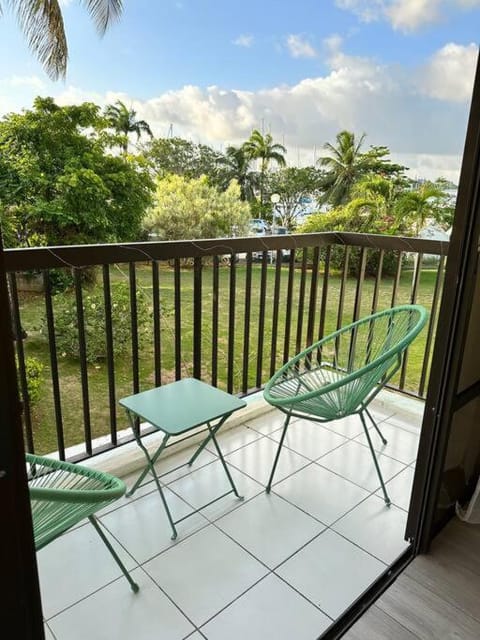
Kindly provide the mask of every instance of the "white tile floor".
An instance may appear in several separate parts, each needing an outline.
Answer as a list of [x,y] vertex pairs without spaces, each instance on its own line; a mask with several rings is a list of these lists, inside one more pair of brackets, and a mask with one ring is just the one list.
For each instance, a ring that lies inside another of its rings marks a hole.
[[[135,595],[88,522],[65,535],[38,553],[47,639],[52,640],[182,640],[244,640],[304,640],[316,639],[387,567],[406,547],[403,537],[412,482],[420,421],[384,407],[374,412],[389,442],[383,447],[376,433],[371,433],[394,505],[385,507],[359,420],[353,418],[324,426],[298,420],[291,423],[271,493],[264,492],[283,421],[280,413],[272,412],[226,432],[219,439],[243,502],[231,494],[178,525],[179,538],[174,542],[153,482],[129,499],[123,498],[99,516],[141,589]],[[227,479],[212,447],[201,455],[192,470],[167,476],[166,497],[177,518],[229,489]],[[175,455],[187,461],[190,451]]]

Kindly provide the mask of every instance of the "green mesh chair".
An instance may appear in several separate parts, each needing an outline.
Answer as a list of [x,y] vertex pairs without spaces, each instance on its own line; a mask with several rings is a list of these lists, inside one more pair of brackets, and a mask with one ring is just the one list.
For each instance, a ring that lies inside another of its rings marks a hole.
[[132,578],[103,532],[98,521],[93,514],[116,500],[126,492],[126,486],[122,481],[114,476],[78,465],[26,453],[28,469],[29,489],[36,551],[40,550],[52,541],[87,517],[107,547],[134,591],[138,592],[139,588]]
[[270,492],[277,463],[291,417],[301,417],[317,422],[334,421],[357,413],[360,417],[387,506],[390,502],[365,419],[366,414],[383,442],[387,443],[367,407],[371,401],[399,369],[402,362],[402,355],[424,326],[427,316],[425,309],[417,305],[402,305],[371,315],[349,325],[325,337],[291,359],[268,382],[264,391],[266,401],[286,414],[283,430],[267,486],[267,492]]

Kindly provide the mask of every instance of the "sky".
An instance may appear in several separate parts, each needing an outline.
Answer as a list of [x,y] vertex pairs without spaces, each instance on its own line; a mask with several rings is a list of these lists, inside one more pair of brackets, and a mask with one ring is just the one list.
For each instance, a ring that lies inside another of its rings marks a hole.
[[458,182],[477,56],[480,27],[480,0],[125,0],[122,18],[100,39],[83,4],[74,0],[61,0],[69,46],[69,62],[66,81],[52,82],[30,52],[13,16],[6,12],[0,17],[0,116],[30,108],[35,96],[53,96],[60,105],[91,101],[103,106],[119,99],[136,110],[138,117],[147,120],[156,136],[177,135],[221,149],[246,140],[254,127],[269,133],[288,148],[288,165],[312,164],[324,153],[323,145],[344,128],[366,137],[364,145],[387,145],[394,160],[410,167],[410,176],[434,179],[441,176]]

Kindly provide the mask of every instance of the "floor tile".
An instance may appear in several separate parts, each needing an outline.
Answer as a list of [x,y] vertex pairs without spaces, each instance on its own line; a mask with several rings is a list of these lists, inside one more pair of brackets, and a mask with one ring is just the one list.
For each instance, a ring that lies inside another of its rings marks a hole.
[[197,626],[202,625],[221,609],[231,602],[266,574],[268,570],[212,524],[144,565],[145,570],[160,584],[165,591]]
[[[195,445],[187,448],[172,455],[169,455],[159,459],[155,465],[158,474],[167,474],[162,479],[165,484],[169,484],[177,479],[186,475],[212,462],[217,459],[217,455],[213,453],[206,448],[201,452],[196,460],[190,468],[187,464],[197,450],[199,445]],[[174,471],[172,470],[180,465],[184,465]]]
[[272,569],[323,530],[323,525],[274,494],[262,493],[234,512],[227,515],[217,521],[216,525],[228,534],[260,560]]
[[362,594],[375,579],[385,570],[386,566],[331,530],[326,530],[319,536],[280,567],[275,572],[318,606],[328,615],[335,619]]
[[262,414],[256,418],[250,419],[246,423],[249,427],[264,435],[269,434],[283,427],[286,417],[284,413],[276,409],[273,409],[268,412]]
[[[207,524],[207,520],[200,514],[194,514],[177,525],[178,537],[176,541],[171,540],[172,531],[158,491],[155,491],[101,518],[103,523],[134,557],[140,564],[166,549],[176,544],[187,535]],[[191,507],[168,489],[164,489],[164,494],[175,521],[192,511]]]
[[[258,431],[245,425],[240,425],[240,426],[229,429],[223,432],[220,429],[217,439],[222,452],[224,455],[248,444],[262,437],[262,434]],[[210,442],[206,448],[217,456],[217,452],[214,443]]]
[[[369,448],[363,446],[356,441],[351,441],[322,457],[317,463],[328,469],[355,483],[369,491],[374,491],[380,487],[380,483],[371,452]],[[377,459],[385,482],[404,469],[406,465],[382,454],[377,454]]]
[[[60,537],[38,552],[37,556],[44,618],[47,620],[64,609],[123,574],[98,534],[89,522],[82,526],[72,530]],[[128,569],[134,568],[137,564],[110,536],[109,538],[118,554]],[[130,591],[128,583],[124,577],[121,584],[125,590]]]
[[[373,445],[375,450],[406,464],[410,464],[416,459],[419,439],[419,433],[415,433],[411,432],[392,424],[387,420],[379,425],[382,433],[387,441],[385,446],[374,431],[370,431]],[[363,433],[354,440],[367,447],[368,443]]]
[[400,413],[395,413],[394,415],[390,416],[387,420],[389,424],[395,425],[401,428],[416,434],[420,434],[423,419],[423,415],[419,415]]
[[[262,438],[230,454],[225,457],[226,461],[239,469],[259,482],[264,486],[267,484],[271,471],[275,455],[278,448],[278,444],[269,438]],[[308,464],[311,461],[287,448],[282,448],[275,474],[274,483],[277,482]]]
[[404,540],[404,536],[407,517],[407,513],[393,505],[387,507],[382,498],[373,495],[363,502],[337,522],[332,528],[387,564],[394,562],[399,555],[408,547],[408,543]]
[[375,400],[367,407],[370,412],[379,423],[386,419],[390,418],[395,412],[395,408],[389,408],[388,404],[376,404]]
[[349,439],[357,437],[359,434],[363,433],[363,427],[360,419],[358,415],[352,415],[339,420],[335,420],[323,423],[322,426],[332,431]]
[[312,462],[311,465],[300,471],[290,478],[285,479],[273,488],[274,493],[278,494],[319,520],[324,524],[329,525],[368,496],[368,492],[361,488]]
[[203,627],[202,631],[209,640],[268,640],[312,640],[320,635],[331,624],[331,620],[277,577],[270,574]]
[[[388,494],[392,503],[408,512],[409,509],[410,500],[415,470],[411,467],[408,467],[387,483],[387,488]],[[377,491],[377,495],[381,496],[381,490]]]
[[134,579],[138,581],[141,590],[136,594],[126,588],[122,580],[117,580],[49,621],[58,640],[83,640],[87,639],[98,640],[150,640],[160,637],[165,640],[180,640],[195,629],[192,625],[162,592],[149,576],[139,568],[133,574]]
[[[168,487],[196,510],[231,489],[229,482],[222,464],[218,459],[217,461],[208,465],[189,475],[176,481]],[[244,504],[234,493],[230,493],[218,501],[202,509],[201,514],[209,520],[214,520]],[[230,466],[229,470],[239,493],[246,500],[264,491],[264,487],[236,469]]]
[[[162,478],[162,484],[167,485],[179,478],[185,476],[218,459],[218,457],[205,449],[201,454],[192,467],[182,466],[174,471],[171,471],[180,465],[185,465],[199,446],[192,446],[184,449],[176,453],[163,457],[154,465],[159,475],[170,471],[172,472]],[[152,492],[157,491],[155,482],[151,474],[148,474],[140,486],[131,497],[123,496],[115,502],[98,512],[98,515],[103,515],[132,502],[137,499]],[[143,466],[136,471],[122,478],[127,487],[127,491],[132,487],[142,471]]]
[[[346,438],[326,428],[321,424],[306,420],[301,419],[289,424],[283,445],[311,460],[314,460],[334,449],[347,441]],[[271,434],[269,437],[277,442],[281,439],[282,429]]]

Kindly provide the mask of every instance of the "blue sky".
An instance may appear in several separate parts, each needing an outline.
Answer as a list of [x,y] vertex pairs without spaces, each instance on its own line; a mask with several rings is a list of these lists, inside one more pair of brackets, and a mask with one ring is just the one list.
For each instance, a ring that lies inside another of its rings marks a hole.
[[220,146],[245,139],[253,127],[264,127],[288,146],[290,162],[305,164],[321,153],[321,145],[343,127],[367,134],[368,144],[387,144],[395,157],[407,163],[416,175],[456,177],[464,139],[480,26],[480,0],[242,0],[125,0],[122,19],[100,40],[83,6],[73,0],[62,0],[71,57],[66,82],[52,83],[30,53],[11,15],[0,17],[0,114],[30,107],[35,95],[53,95],[60,103],[93,100],[103,105],[120,97],[151,123],[157,135],[165,135],[171,124],[176,134]]

